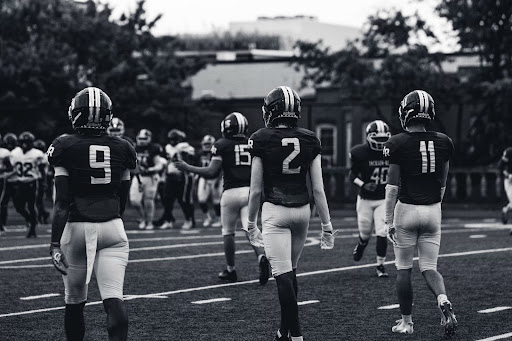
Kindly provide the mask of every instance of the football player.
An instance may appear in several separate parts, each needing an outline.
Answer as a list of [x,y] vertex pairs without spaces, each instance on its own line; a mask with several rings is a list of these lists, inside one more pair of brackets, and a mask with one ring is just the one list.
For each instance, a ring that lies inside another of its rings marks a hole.
[[46,165],[44,153],[33,146],[36,137],[30,132],[26,131],[19,134],[18,141],[19,146],[14,148],[10,154],[10,161],[15,171],[14,175],[8,179],[13,182],[14,190],[13,201],[16,211],[23,216],[29,226],[29,231],[26,238],[36,237],[36,226],[38,221],[35,206],[37,194],[38,181],[42,178],[41,173],[44,173]]
[[[507,224],[508,220],[508,215],[512,207],[512,147],[507,147],[504,151],[502,156],[498,164],[498,167],[502,173],[503,177],[504,177],[503,182],[505,192],[509,203],[502,208],[501,219],[503,224]],[[510,233],[512,236],[512,229]]]
[[160,155],[162,151],[160,146],[152,142],[152,133],[147,129],[141,129],[136,136],[136,144],[135,148],[138,160],[137,168],[135,171],[136,176],[130,187],[130,202],[135,207],[138,212],[140,217],[139,224],[139,229],[143,229],[152,230],[154,227],[153,222],[155,207],[155,197],[160,176],[159,172],[163,169],[164,165],[161,161]]
[[[7,222],[8,210],[8,205],[9,199],[13,198],[14,194],[14,186],[15,180],[11,176],[5,178],[5,183],[4,188],[3,195],[0,201],[0,221],[3,226],[5,226]],[[17,136],[14,134],[9,132],[4,135],[3,140],[3,147],[9,151],[9,153],[18,145]]]
[[[299,318],[297,301],[298,289],[296,274],[297,265],[306,240],[311,214],[309,192],[307,186],[308,173],[311,181],[312,191],[321,222],[321,249],[333,249],[334,236],[322,178],[320,141],[313,132],[297,126],[301,110],[301,99],[294,90],[286,86],[281,86],[274,89],[266,96],[262,108],[265,127],[259,130],[252,135],[249,141],[249,151],[253,157],[252,161],[248,219],[247,224],[253,245],[263,244],[272,268],[272,274],[276,281],[281,311],[281,323],[274,340],[303,340]],[[256,224],[262,196],[264,197],[261,216],[263,228],[263,237]]]
[[[223,176],[223,191],[221,199],[221,214],[222,230],[227,268],[217,275],[221,280],[234,282],[238,279],[235,267],[235,233],[238,220],[240,219],[244,230],[247,231],[247,220],[250,177],[251,156],[248,150],[248,122],[244,115],[238,112],[234,112],[227,115],[221,123],[222,138],[216,141],[211,149],[212,159],[207,167],[196,167],[183,162],[176,162],[176,168],[198,174],[203,177],[211,179],[218,177],[222,170]],[[269,274],[269,264],[264,252],[262,245],[252,247],[258,258],[259,270],[259,282],[262,286],[268,282]]]
[[195,154],[195,150],[186,140],[186,134],[182,131],[177,129],[173,129],[168,132],[168,139],[169,143],[165,146],[165,153],[168,161],[165,178],[164,191],[164,211],[162,217],[154,224],[159,225],[161,229],[172,228],[174,224],[175,219],[172,213],[175,201],[177,200],[182,209],[185,217],[185,221],[181,228],[188,229],[195,227],[193,196],[194,178],[193,174],[179,170],[175,165],[177,161],[182,160],[189,163],[194,160]]
[[406,95],[399,106],[399,118],[404,132],[391,137],[385,144],[383,154],[390,162],[385,201],[386,208],[385,221],[387,226],[389,239],[393,242],[397,269],[397,291],[402,317],[392,329],[394,333],[413,334],[412,312],[413,296],[411,281],[411,273],[414,255],[417,249],[419,259],[419,266],[428,287],[437,299],[437,305],[440,310],[446,335],[452,337],[457,327],[457,322],[450,302],[447,297],[443,277],[436,269],[441,237],[441,204],[445,191],[450,159],[455,149],[450,138],[444,134],[427,130],[428,123],[435,118],[434,99],[424,90],[415,90]]
[[[47,224],[47,221],[49,217],[49,212],[45,209],[44,202],[44,195],[48,188],[48,177],[50,176],[49,171],[50,168],[48,162],[47,157],[44,153],[43,163],[41,165],[42,169],[41,176],[38,180],[37,187],[36,205],[39,223]],[[47,149],[46,143],[40,139],[34,140],[34,148],[39,150],[45,153]]]
[[[199,177],[197,184],[197,195],[199,206],[205,215],[205,218],[203,222],[204,227],[212,226],[213,227],[221,227],[220,216],[220,199],[222,192],[222,176],[220,175],[214,179],[206,179],[203,177]],[[205,135],[201,142],[201,149],[198,156],[201,167],[207,167],[211,160],[211,149],[216,140],[212,135]],[[215,214],[215,221],[214,223],[211,213],[210,215],[208,204],[210,200],[212,202]]]
[[[14,174],[13,168],[10,163],[10,151],[7,149],[0,146],[0,198],[3,198],[6,190],[6,179]],[[3,223],[0,218],[0,236],[5,234],[5,231],[3,227]],[[0,141],[2,141],[1,136],[0,137]]]
[[127,141],[107,135],[106,130],[112,116],[112,102],[106,93],[95,87],[89,87],[78,92],[72,100],[68,113],[73,129],[78,133],[61,135],[54,140],[47,152],[50,164],[55,167],[55,176],[56,198],[52,223],[51,244],[51,256],[53,264],[58,271],[62,273],[65,289],[65,315],[64,324],[67,340],[83,340],[85,332],[84,307],[87,299],[88,285],[93,271],[95,272],[100,294],[107,317],[107,329],[110,340],[127,340],[128,318],[123,299],[123,289],[125,270],[128,263],[129,249],[128,241],[120,215],[124,211],[129,191],[130,169],[134,169],[136,165],[135,150]]
[[380,120],[376,120],[369,123],[366,128],[366,143],[360,144],[353,147],[350,151],[350,158],[351,162],[350,177],[354,184],[359,187],[359,192],[356,205],[359,235],[359,241],[353,251],[353,258],[356,262],[360,260],[372,234],[374,227],[377,237],[376,245],[377,259],[377,266],[376,270],[378,277],[389,277],[384,267],[387,250],[387,240],[384,219],[384,209],[385,187],[387,180],[389,161],[384,159],[382,151],[384,144],[391,135],[388,125],[384,122]]

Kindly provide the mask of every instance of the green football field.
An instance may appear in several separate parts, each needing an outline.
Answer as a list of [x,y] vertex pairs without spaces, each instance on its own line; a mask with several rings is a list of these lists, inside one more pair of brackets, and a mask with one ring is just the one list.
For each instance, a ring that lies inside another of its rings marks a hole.
[[[130,321],[129,340],[245,340],[257,341],[272,340],[279,325],[280,314],[275,282],[271,279],[266,286],[259,286],[257,260],[244,235],[237,232],[237,248],[236,265],[239,281],[235,283],[222,283],[216,276],[225,267],[220,228],[198,228],[187,231],[175,230],[138,231],[132,210],[126,214],[126,226],[130,243],[130,262],[127,269],[124,292]],[[358,340],[371,341],[394,340],[442,340],[443,332],[435,299],[428,289],[415,263],[413,274],[414,301],[413,316],[415,330],[413,335],[394,335],[390,329],[400,316],[395,289],[394,255],[391,247],[388,252],[388,278],[377,278],[375,271],[375,238],[371,240],[362,261],[352,261],[352,250],[357,240],[355,211],[333,211],[333,226],[341,230],[332,251],[319,250],[320,223],[317,217],[312,219],[307,241],[298,269],[300,315],[305,340]],[[483,219],[466,213],[455,218],[453,214],[444,220],[439,270],[443,274],[450,299],[459,322],[456,340],[491,340],[512,339],[512,238],[509,234],[510,226],[503,226],[494,219]],[[35,340],[65,340],[63,329],[64,308],[62,279],[51,263],[48,255],[50,225],[38,226],[38,239],[26,239],[23,223],[14,212],[10,211],[8,231],[0,240],[0,341]],[[107,340],[106,320],[94,276],[89,287],[88,304],[85,309],[86,319],[86,340]],[[196,216],[202,216],[197,209]]]

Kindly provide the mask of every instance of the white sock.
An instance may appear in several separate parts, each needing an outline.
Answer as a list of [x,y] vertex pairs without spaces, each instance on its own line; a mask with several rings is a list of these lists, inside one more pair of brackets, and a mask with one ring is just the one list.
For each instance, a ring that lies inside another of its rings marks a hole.
[[293,337],[292,335],[291,340],[294,341],[303,341],[303,336]]
[[228,272],[231,272],[235,270],[235,266],[229,266],[228,264],[227,268]]
[[443,294],[439,294],[437,298],[438,304],[439,307],[443,302],[448,301],[449,303],[448,297],[447,299],[447,295]]
[[258,257],[258,263],[259,263],[264,255],[265,254],[260,254]]
[[408,324],[406,323],[412,323],[412,315],[402,315],[402,318],[404,322],[404,323]]
[[386,257],[382,257],[378,256],[376,257],[377,261],[378,266],[379,265],[383,265],[385,263]]

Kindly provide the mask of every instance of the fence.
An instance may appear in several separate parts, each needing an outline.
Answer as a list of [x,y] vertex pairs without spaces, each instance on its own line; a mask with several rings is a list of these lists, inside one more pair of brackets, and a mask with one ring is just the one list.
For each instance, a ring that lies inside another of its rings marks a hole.
[[[447,188],[444,200],[446,202],[497,203],[506,201],[506,195],[503,188],[503,181],[498,169],[483,167],[476,167],[472,168],[452,168],[448,176],[447,184]],[[331,200],[338,202],[353,202],[357,194],[357,187],[349,180],[349,169],[341,167],[324,168],[324,180],[327,197]]]

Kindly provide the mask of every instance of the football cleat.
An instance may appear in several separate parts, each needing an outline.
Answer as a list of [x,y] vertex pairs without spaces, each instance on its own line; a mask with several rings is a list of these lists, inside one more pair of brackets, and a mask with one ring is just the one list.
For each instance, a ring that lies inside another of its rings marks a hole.
[[458,324],[450,302],[449,301],[445,301],[441,303],[439,307],[441,311],[442,315],[441,321],[441,325],[444,326],[446,336],[451,337],[455,334],[457,327]]
[[152,223],[148,223],[145,227],[146,230],[154,230],[155,227],[154,226]]
[[259,263],[259,281],[260,285],[265,285],[268,281],[270,274],[270,264],[267,258],[263,255]]
[[158,228],[162,230],[169,229],[173,229],[174,225],[173,222],[169,221],[164,221],[163,223],[158,226]]
[[185,222],[183,224],[181,228],[184,230],[188,230],[194,227],[195,227],[193,221],[191,220],[185,220]]
[[365,249],[367,245],[367,242],[366,244],[362,244],[358,243],[355,247],[353,251],[353,257],[354,261],[359,261],[362,257]]
[[236,270],[234,270],[230,272],[227,269],[218,274],[218,278],[224,281],[236,282],[237,280],[237,275]]
[[384,265],[381,264],[376,267],[376,272],[378,277],[389,277],[389,276],[385,269]]
[[217,228],[222,227],[221,219],[219,218],[214,222],[213,222],[211,226],[214,228]]
[[507,224],[508,220],[508,214],[507,214],[508,212],[504,210],[502,210],[501,215],[501,220],[503,224]]
[[280,330],[278,330],[275,336],[274,341],[290,341],[291,339],[289,335],[281,335],[281,334]]
[[413,322],[406,323],[402,320],[404,319],[400,319],[396,321],[396,325],[392,327],[392,332],[396,333],[405,334],[412,334],[414,330],[413,326]]
[[208,213],[207,213],[202,225],[204,226],[202,227],[209,227],[212,223],[212,219],[210,214]]
[[146,227],[146,222],[143,220],[141,220],[138,225],[138,228],[141,229],[145,229]]

